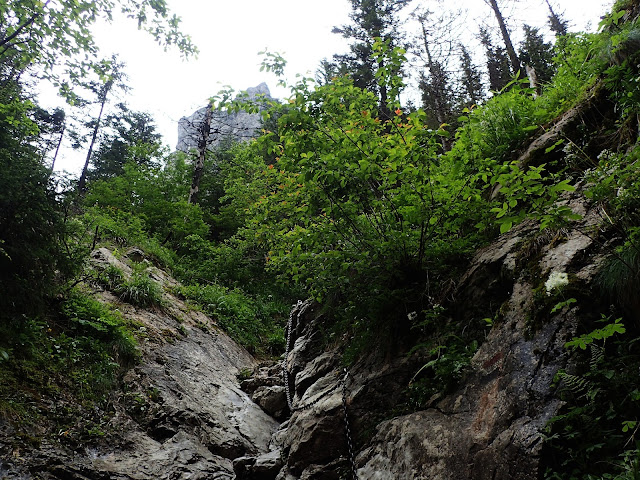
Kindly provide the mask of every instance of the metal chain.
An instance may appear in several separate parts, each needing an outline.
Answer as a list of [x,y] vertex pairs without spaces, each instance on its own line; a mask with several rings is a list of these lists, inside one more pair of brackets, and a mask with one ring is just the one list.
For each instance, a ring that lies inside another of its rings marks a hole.
[[347,390],[346,381],[348,376],[348,372],[346,368],[344,368],[344,376],[342,380],[342,402],[344,418],[345,428],[345,432],[347,440],[348,446],[349,458],[352,474],[353,480],[358,480],[357,469],[355,461],[355,454],[354,452],[352,436],[350,428],[347,407]]
[[[287,402],[290,412],[295,412],[291,396],[288,372],[288,358],[291,346],[291,334],[294,312],[298,311],[302,307],[303,301],[298,300],[297,304],[291,309],[287,325],[287,332],[285,348],[285,354],[283,362],[283,367],[282,371]],[[300,314],[298,314],[298,319],[299,321]]]
[[290,387],[288,369],[288,358],[291,346],[291,340],[293,316],[296,311],[298,322],[301,316],[306,310],[303,303],[300,299],[292,309],[288,321],[286,338],[285,353],[282,372],[285,389],[287,403],[291,413],[311,409],[321,400],[325,398],[342,386],[342,405],[345,427],[345,433],[348,447],[349,459],[353,480],[358,480],[352,436],[349,422],[347,406],[347,387],[346,383],[348,376],[348,372],[346,368],[343,369],[344,375],[333,387],[327,390],[305,405],[294,407]]

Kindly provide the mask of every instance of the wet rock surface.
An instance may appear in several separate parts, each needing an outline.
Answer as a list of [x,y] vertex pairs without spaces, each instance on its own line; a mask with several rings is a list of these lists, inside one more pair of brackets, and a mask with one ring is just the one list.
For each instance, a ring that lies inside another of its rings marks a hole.
[[[454,313],[456,320],[464,323],[488,312],[501,312],[473,358],[465,377],[453,394],[432,398],[429,409],[379,422],[387,414],[419,366],[405,351],[387,352],[384,358],[373,355],[354,364],[347,379],[347,404],[353,439],[357,449],[356,468],[360,479],[423,479],[534,480],[540,477],[541,432],[561,406],[553,383],[554,375],[571,361],[563,344],[575,334],[578,318],[589,313],[567,306],[552,314],[539,306],[553,298],[543,285],[553,271],[572,275],[573,288],[588,290],[602,256],[589,236],[581,233],[597,226],[602,220],[595,208],[568,196],[565,202],[584,217],[575,228],[553,234],[541,234],[537,225],[525,222],[478,253],[458,283]],[[310,408],[294,413],[281,434],[280,446],[286,454],[286,463],[277,479],[348,478],[351,467],[344,425],[341,388],[322,396],[341,379],[338,351],[318,350],[321,315],[309,304],[294,312],[294,345],[288,359],[290,384],[296,406],[312,403],[314,398],[323,397]],[[375,434],[362,445],[359,439],[374,424]]]
[[[143,361],[123,377],[123,390],[109,427],[121,435],[114,444],[75,450],[44,443],[27,458],[19,451],[0,461],[0,478],[56,480],[236,479],[243,480],[326,480],[348,478],[354,467],[360,479],[529,480],[539,479],[543,428],[561,407],[552,381],[557,372],[572,362],[563,344],[575,334],[577,323],[589,313],[570,303],[552,313],[547,303],[556,301],[545,285],[550,275],[565,272],[571,279],[570,287],[587,292],[605,254],[584,231],[598,227],[602,218],[588,205],[567,196],[565,202],[584,217],[575,228],[542,235],[535,223],[523,223],[478,252],[454,290],[453,320],[463,325],[498,311],[465,376],[451,394],[432,397],[425,410],[394,417],[389,413],[403,400],[403,392],[424,361],[407,354],[412,345],[401,342],[387,350],[374,352],[352,364],[346,377],[341,358],[346,339],[329,342],[323,336],[326,320],[318,304],[300,301],[291,314],[291,342],[285,365],[294,412],[289,412],[281,362],[258,363],[217,328],[210,318],[188,309],[180,299],[165,291],[166,305],[162,310],[139,309],[120,302],[121,311],[139,324],[143,332]],[[109,251],[99,250],[93,256],[97,265],[119,264]],[[164,272],[153,268],[153,278],[167,287],[176,284]],[[131,261],[144,262],[144,253],[133,251],[128,254]],[[99,294],[105,300],[116,304],[120,300],[105,290]],[[354,447],[354,461],[350,458],[349,439]],[[117,265],[128,274],[130,267]]]
[[[240,388],[237,376],[241,371],[255,368],[256,362],[251,355],[220,330],[210,318],[190,308],[164,288],[164,308],[142,309],[122,302],[106,290],[97,294],[102,300],[116,304],[123,314],[140,325],[142,361],[124,375],[122,392],[115,403],[116,412],[104,429],[119,433],[110,439],[111,445],[100,445],[75,451],[45,443],[27,456],[22,452],[15,452],[8,458],[0,459],[0,470],[6,478],[155,480],[162,479],[235,479],[232,462],[237,456],[266,454],[272,436],[279,424],[250,399]],[[95,265],[116,265],[127,274],[132,268],[115,258],[106,248],[93,253]],[[152,278],[167,288],[177,283],[160,270],[152,268]],[[138,262],[143,261],[143,252],[135,251],[129,253]]]

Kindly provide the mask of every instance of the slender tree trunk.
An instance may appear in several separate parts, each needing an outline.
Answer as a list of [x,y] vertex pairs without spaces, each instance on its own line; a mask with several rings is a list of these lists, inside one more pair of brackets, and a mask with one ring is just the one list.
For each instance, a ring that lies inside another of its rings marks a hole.
[[[423,39],[424,46],[427,57],[427,66],[429,70],[430,75],[433,81],[435,79],[437,74],[430,50],[426,28],[423,22],[421,26],[422,26]],[[441,100],[438,95],[434,95],[434,99],[436,118],[440,125],[445,124],[445,115],[442,107]]]
[[55,164],[59,151],[64,135],[66,128],[66,124],[63,124],[59,139],[56,148],[53,159],[52,158],[51,171],[53,174]]
[[504,19],[500,11],[496,0],[489,0],[490,5],[493,10],[499,24],[500,29],[505,45],[513,70],[514,74],[522,75],[522,68],[518,57],[511,41],[510,36],[505,24]]
[[550,0],[545,0],[546,3],[550,12],[550,17],[552,28],[555,31],[556,35],[560,35],[560,36],[568,34],[567,30],[566,25],[558,15],[554,11],[549,1]]
[[204,165],[211,129],[212,113],[213,107],[211,103],[209,103],[202,123],[200,127],[200,135],[198,141],[198,157],[194,166],[192,181],[188,199],[188,204],[196,204],[198,200],[199,187],[204,169]]
[[113,80],[109,80],[103,87],[101,98],[101,108],[94,127],[92,138],[81,175],[78,184],[78,191],[83,192],[86,190],[86,179],[91,156],[97,137],[101,122],[101,118],[104,110],[108,94],[113,84]]

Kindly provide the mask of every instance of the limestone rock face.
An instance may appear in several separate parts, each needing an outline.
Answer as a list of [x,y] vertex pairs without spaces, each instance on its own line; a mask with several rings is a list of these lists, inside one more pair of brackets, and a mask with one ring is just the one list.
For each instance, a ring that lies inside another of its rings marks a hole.
[[[249,140],[254,137],[261,126],[261,116],[257,113],[249,113],[242,111],[234,113],[230,113],[219,111],[213,111],[210,132],[207,142],[209,150],[226,140],[241,141]],[[207,107],[203,107],[195,112],[190,116],[181,118],[178,123],[178,140],[176,150],[186,152],[198,147],[198,141],[201,136],[200,129],[204,121]],[[269,89],[265,82],[257,86],[246,90],[248,100],[259,103],[263,100],[271,100]]]
[[[534,480],[540,478],[542,431],[561,406],[553,382],[556,372],[572,364],[564,343],[574,336],[580,315],[586,314],[572,304],[541,318],[536,316],[541,302],[550,297],[544,289],[545,281],[554,272],[570,274],[575,288],[588,290],[602,256],[590,237],[579,232],[589,232],[602,221],[596,210],[583,201],[568,195],[563,201],[583,217],[576,228],[552,235],[540,234],[537,224],[523,223],[479,252],[457,285],[454,317],[461,322],[500,308],[500,315],[472,359],[469,371],[452,394],[432,398],[427,409],[381,422],[419,367],[404,351],[388,352],[384,358],[373,355],[354,364],[346,381],[348,418],[357,452],[355,464],[360,479],[375,480],[399,479],[428,480]],[[351,469],[344,419],[341,388],[331,390],[342,381],[337,352],[323,349],[318,333],[323,319],[310,303],[294,310],[294,345],[287,360],[294,405],[312,405],[307,409],[296,411],[275,437],[287,460],[278,479],[345,478]],[[374,428],[369,441],[363,432]]]
[[[217,479],[260,480],[324,480],[348,478],[355,467],[359,479],[466,480],[536,480],[541,477],[542,431],[561,406],[552,382],[559,369],[571,369],[572,362],[563,344],[574,336],[580,319],[589,313],[570,303],[554,312],[539,306],[554,299],[546,290],[549,277],[557,273],[571,278],[571,287],[588,293],[604,253],[588,234],[602,223],[597,209],[569,193],[562,201],[583,217],[574,229],[541,234],[536,224],[524,222],[477,253],[457,285],[451,315],[458,325],[484,318],[490,312],[500,311],[471,361],[465,376],[451,394],[433,396],[423,411],[391,417],[413,375],[425,364],[419,357],[407,355],[416,339],[406,338],[383,352],[376,351],[352,364],[346,376],[341,360],[341,349],[349,338],[327,341],[323,310],[312,301],[297,303],[291,314],[291,345],[286,360],[259,364],[215,326],[213,320],[189,308],[165,288],[163,309],[142,309],[125,303],[106,290],[97,293],[102,300],[113,303],[141,328],[143,361],[124,375],[122,391],[114,402],[116,413],[105,428],[120,433],[112,442],[75,451],[45,442],[27,458],[20,451],[0,462],[0,478],[95,480]],[[126,275],[132,274],[131,264],[148,262],[141,250],[128,250],[125,264],[104,248],[91,255],[96,269],[116,264]],[[177,285],[164,271],[150,266],[151,277],[166,288]],[[0,423],[0,452],[4,438],[12,433]],[[285,392],[288,387],[295,410],[289,413]],[[254,374],[241,382],[237,379],[253,369]],[[283,383],[283,362],[286,367],[288,384]],[[348,444],[353,445],[353,463]]]
[[[209,317],[186,306],[184,302],[164,289],[164,309],[144,309],[122,302],[107,290],[97,293],[101,299],[117,305],[123,314],[140,325],[142,360],[122,378],[124,389],[114,404],[116,413],[103,428],[118,433],[106,444],[75,451],[45,443],[29,457],[17,454],[5,464],[0,458],[0,472],[6,472],[2,478],[158,480],[169,479],[235,479],[232,461],[239,456],[267,454],[270,441],[279,424],[250,399],[240,388],[237,376],[241,371],[254,368],[257,363],[250,354],[221,331]],[[120,268],[126,275],[131,272],[130,266],[117,258],[105,248],[93,252],[93,261],[97,268],[111,264]],[[166,273],[154,267],[150,267],[152,278],[165,287],[177,284]],[[134,262],[145,262],[144,253],[138,250],[127,254]]]

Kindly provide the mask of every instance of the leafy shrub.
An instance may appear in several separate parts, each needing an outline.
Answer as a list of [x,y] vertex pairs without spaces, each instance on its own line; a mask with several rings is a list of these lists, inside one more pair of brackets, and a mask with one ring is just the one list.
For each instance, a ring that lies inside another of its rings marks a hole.
[[567,346],[580,353],[577,368],[573,373],[559,372],[557,377],[560,387],[560,395],[565,405],[558,415],[548,424],[542,457],[547,467],[544,478],[558,480],[570,479],[585,480],[608,479],[625,480],[638,478],[639,451],[636,427],[640,418],[640,384],[637,380],[637,372],[640,367],[640,339],[637,335],[637,329],[625,332],[619,320],[613,321],[603,315],[601,320],[606,326],[575,338],[568,342]]
[[97,242],[106,242],[123,246],[126,245],[132,245],[141,243],[148,236],[145,229],[143,220],[139,217],[130,213],[116,208],[108,207],[101,208],[93,206],[87,209],[80,218],[80,222],[85,228],[85,233],[81,241],[89,245],[93,245],[94,235]]
[[119,285],[116,290],[122,300],[141,307],[158,306],[162,306],[162,290],[158,283],[151,278],[148,272],[139,267],[133,271],[130,279],[126,280]]
[[23,98],[21,87],[11,76],[3,76],[0,88],[0,180],[0,292],[0,311],[4,321],[10,320],[20,322],[23,314],[34,315],[42,313],[47,299],[53,296],[62,282],[76,273],[83,260],[73,255],[73,248],[66,249],[65,244],[68,234],[60,199],[65,193],[58,194],[50,171],[42,163],[42,155],[35,146],[38,127],[30,118],[35,106]]
[[62,313],[71,323],[71,327],[77,331],[110,345],[116,355],[117,360],[128,366],[138,358],[137,342],[127,327],[127,323],[120,314],[91,297],[74,291],[62,305]]
[[170,162],[165,169],[149,166],[143,166],[130,163],[125,165],[123,175],[105,180],[97,181],[91,184],[91,188],[85,199],[85,205],[91,206],[93,211],[97,212],[99,218],[110,217],[118,220],[117,224],[127,225],[128,219],[135,219],[140,228],[132,233],[146,233],[142,235],[133,235],[129,243],[139,243],[140,237],[157,236],[162,242],[171,241],[177,244],[184,238],[191,234],[206,236],[208,228],[203,219],[203,213],[200,206],[186,203],[188,186],[182,183],[182,170],[186,168],[183,162]]
[[610,298],[618,300],[622,305],[629,306],[633,306],[638,300],[637,290],[640,273],[640,228],[635,228],[627,241],[621,246],[615,249],[614,253],[609,257],[600,270],[596,279],[597,284],[608,294]]
[[102,285],[109,290],[114,291],[124,283],[125,279],[124,274],[121,269],[114,265],[109,264],[100,272],[96,276],[96,280]]
[[62,412],[48,412],[54,421],[73,423],[67,428],[72,428],[75,422],[76,410],[87,409],[81,417],[88,418],[95,414],[94,407],[98,404],[104,405],[108,394],[116,385],[117,373],[139,359],[137,345],[126,320],[117,312],[75,289],[61,304],[59,311],[51,311],[48,319],[23,318],[21,325],[0,324],[0,350],[9,353],[0,363],[0,414],[15,421],[35,422],[42,414],[43,397],[57,398],[63,393],[77,399],[77,404]]
[[459,340],[450,342],[450,345],[439,345],[430,350],[429,355],[432,359],[425,363],[421,369],[416,372],[408,387],[409,407],[415,411],[429,407],[429,401],[434,395],[450,393],[458,384],[470,363],[471,358],[478,348],[478,343],[474,341],[469,344]]
[[268,296],[259,296],[257,300],[238,289],[231,290],[222,286],[214,284],[198,285],[183,286],[179,288],[179,293],[191,300],[197,302],[206,314],[214,318],[225,331],[235,340],[250,350],[259,353],[280,354],[284,349],[284,330],[282,324],[289,307]]

